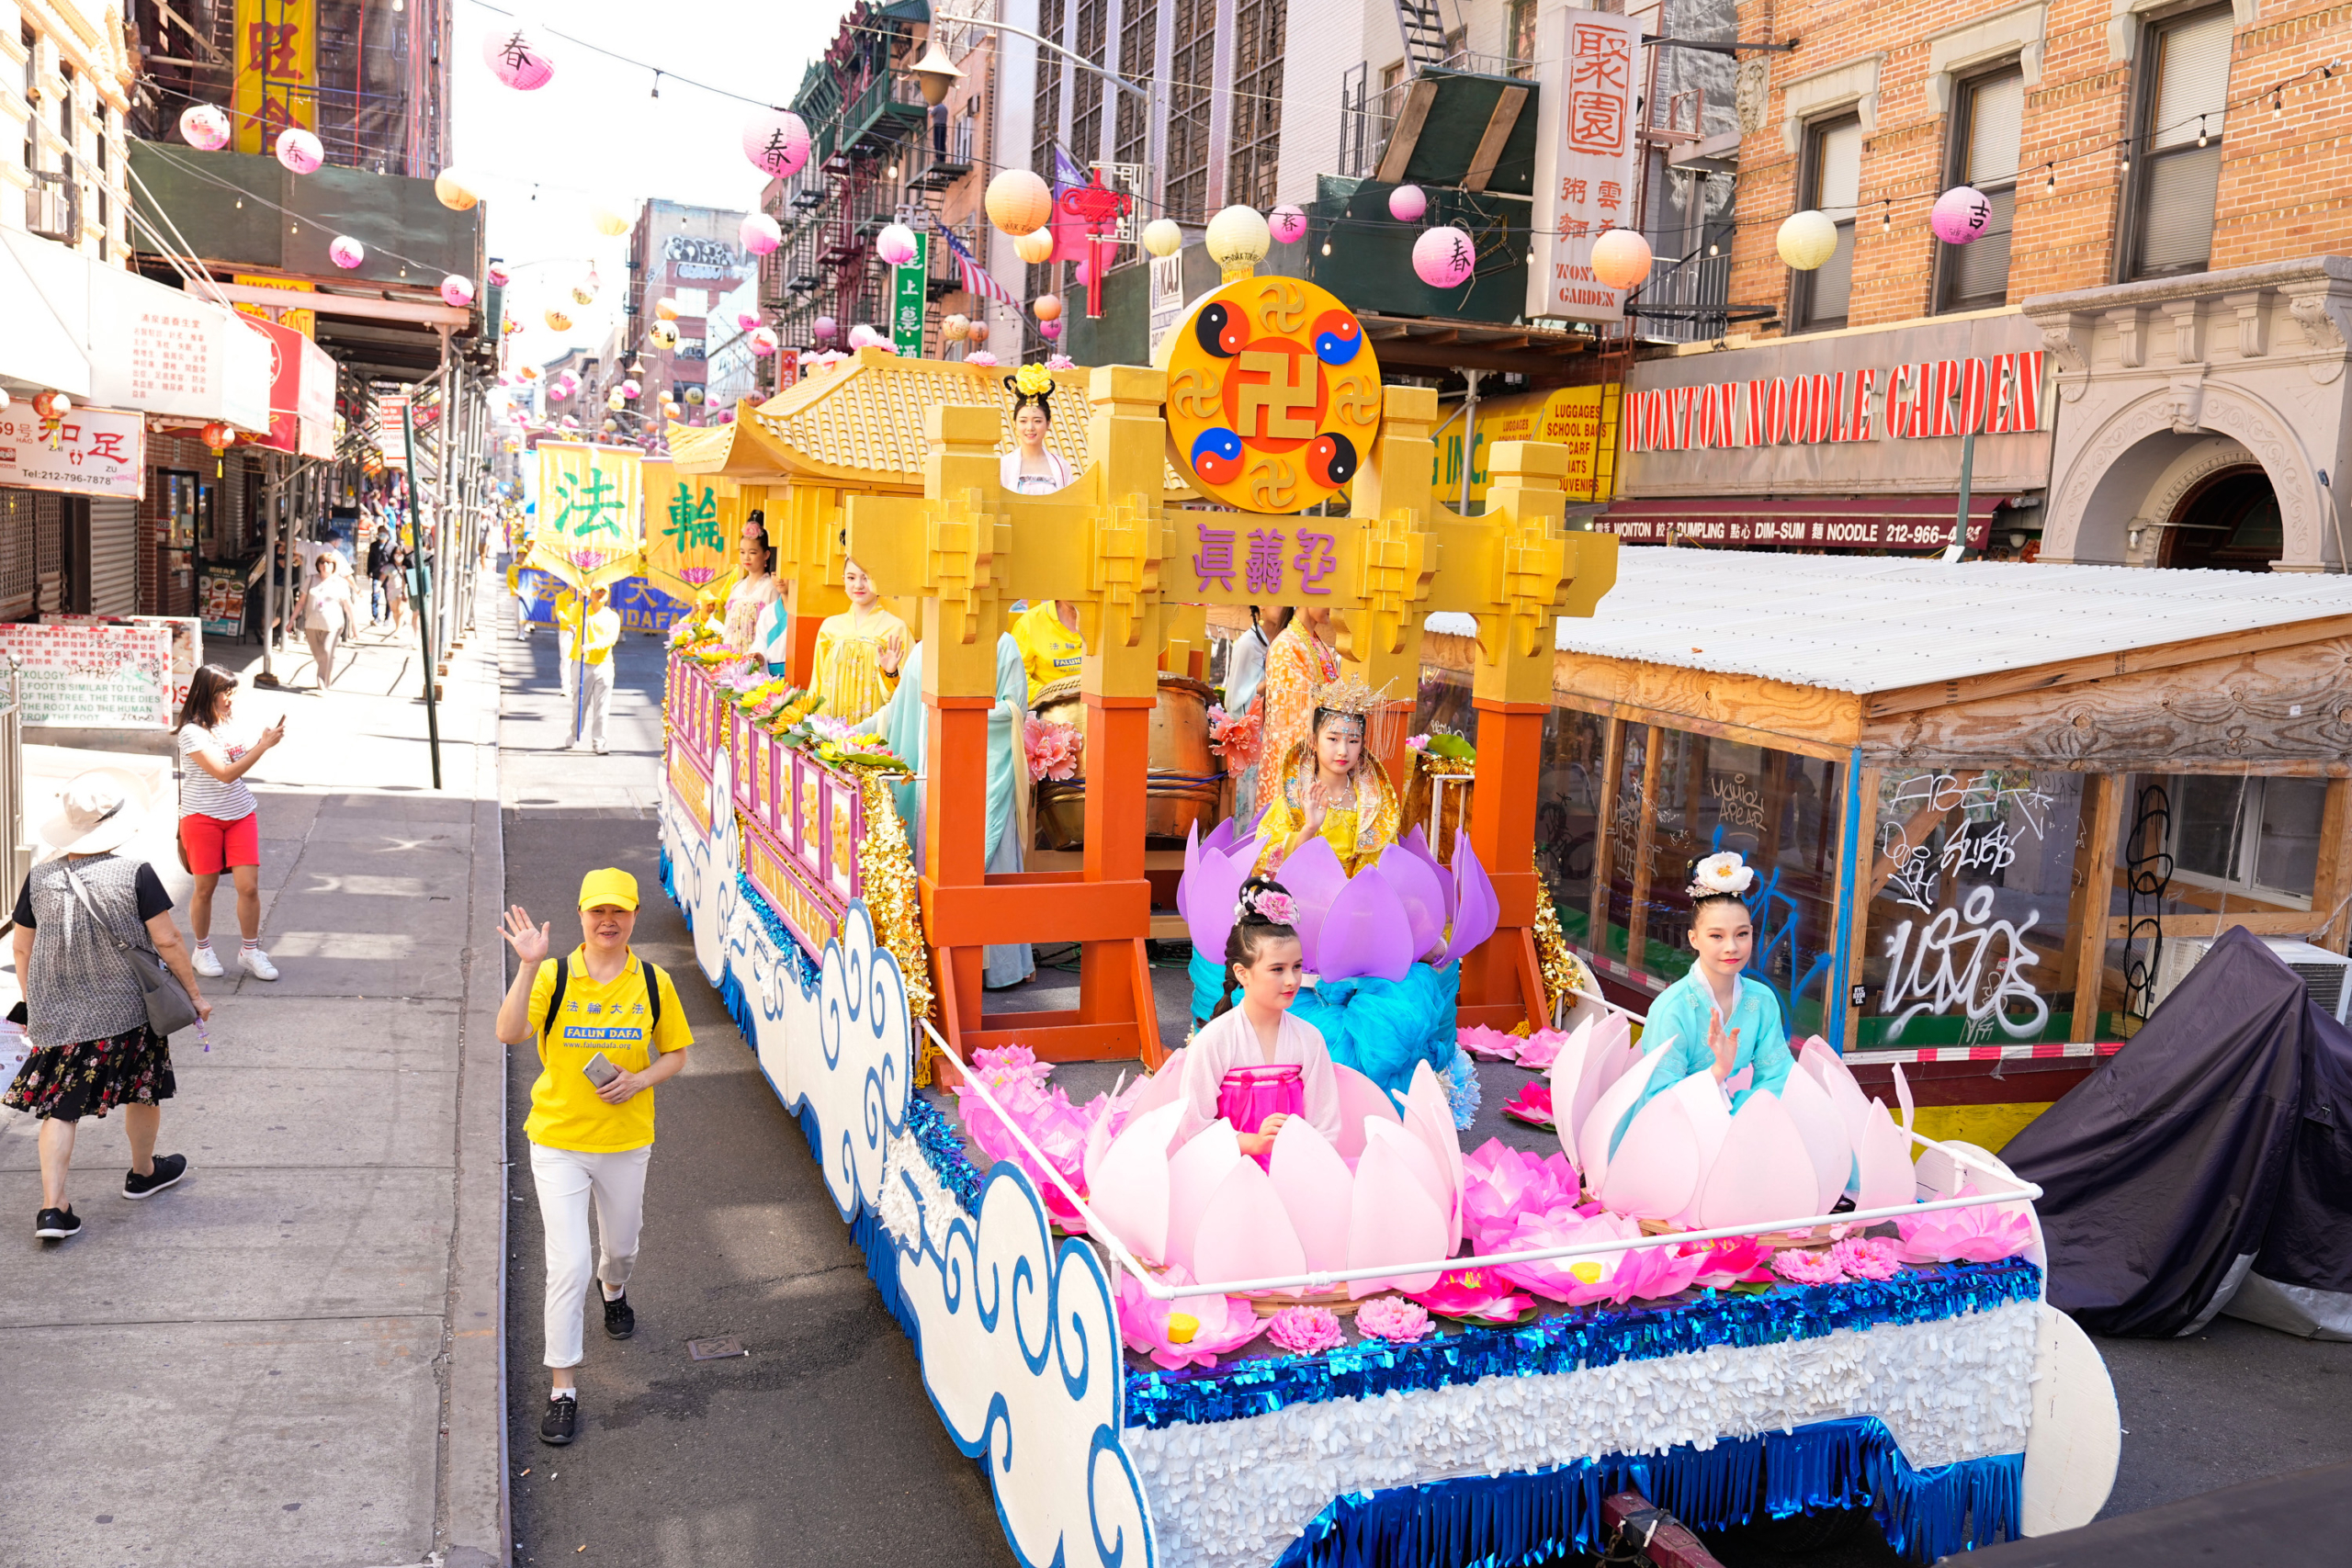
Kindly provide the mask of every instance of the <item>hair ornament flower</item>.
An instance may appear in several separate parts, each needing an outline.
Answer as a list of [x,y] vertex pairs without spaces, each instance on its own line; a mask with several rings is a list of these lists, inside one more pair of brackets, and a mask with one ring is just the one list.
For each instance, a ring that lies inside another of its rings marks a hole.
[[1757,876],[1754,869],[1747,866],[1739,852],[1726,851],[1706,857],[1694,867],[1693,880],[1687,891],[1692,898],[1717,896],[1744,897],[1754,885]]
[[1046,366],[1034,363],[1022,365],[1012,378],[1017,392],[1024,398],[1033,398],[1042,394],[1050,395],[1056,389],[1052,372]]
[[1262,888],[1253,892],[1245,889],[1237,908],[1237,919],[1254,913],[1259,919],[1273,924],[1291,926],[1296,924],[1297,911],[1295,898],[1286,892]]

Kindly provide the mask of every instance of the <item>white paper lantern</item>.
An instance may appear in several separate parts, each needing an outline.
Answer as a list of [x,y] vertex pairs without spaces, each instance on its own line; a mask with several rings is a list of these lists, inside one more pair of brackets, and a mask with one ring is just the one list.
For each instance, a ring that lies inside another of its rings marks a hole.
[[1142,236],[1143,246],[1151,255],[1163,258],[1176,254],[1182,249],[1183,239],[1182,226],[1171,219],[1160,218],[1152,220],[1145,226]]
[[1265,218],[1254,209],[1242,204],[1224,208],[1209,220],[1204,238],[1208,254],[1227,273],[1253,268],[1265,255],[1272,239]]
[[1781,227],[1776,237],[1776,248],[1782,261],[1793,270],[1815,271],[1826,263],[1836,253],[1838,238],[1836,223],[1820,210],[1807,209],[1792,213]]

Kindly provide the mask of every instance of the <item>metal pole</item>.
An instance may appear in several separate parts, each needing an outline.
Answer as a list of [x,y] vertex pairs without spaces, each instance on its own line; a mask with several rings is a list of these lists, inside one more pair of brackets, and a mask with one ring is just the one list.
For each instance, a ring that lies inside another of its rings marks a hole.
[[273,628],[277,607],[276,579],[277,548],[279,536],[278,501],[283,481],[282,460],[274,452],[266,456],[266,474],[264,505],[264,570],[262,574],[263,615],[259,631],[263,667],[254,682],[261,686],[275,687],[279,683],[273,666]]
[[[412,595],[419,622],[424,699],[427,718],[433,786],[436,791],[442,787],[432,630],[426,604],[424,573],[428,572],[421,548],[424,539],[421,525],[415,525],[419,551],[413,558]],[[413,405],[403,405],[403,445],[407,453],[413,508],[415,456]]]
[[1941,555],[1945,563],[1957,562],[1963,557],[1968,547],[1969,532],[1969,514],[1972,492],[1974,433],[1973,429],[1964,434],[1961,467],[1955,532],[1951,542]]
[[1464,369],[1466,388],[1465,400],[1462,410],[1464,425],[1463,440],[1464,458],[1460,480],[1458,513],[1467,516],[1472,469],[1476,459],[1476,420],[1478,402],[1478,386],[1482,372],[1475,368]]

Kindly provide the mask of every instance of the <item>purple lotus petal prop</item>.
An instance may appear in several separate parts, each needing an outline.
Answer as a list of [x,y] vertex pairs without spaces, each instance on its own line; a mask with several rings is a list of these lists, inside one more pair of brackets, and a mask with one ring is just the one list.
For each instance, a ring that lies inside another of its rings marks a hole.
[[1425,863],[1436,879],[1442,893],[1444,919],[1449,925],[1453,918],[1457,894],[1454,878],[1450,871],[1440,862],[1428,844],[1421,827],[1417,824],[1399,841],[1397,847]]
[[1415,958],[1430,953],[1442,943],[1445,934],[1446,901],[1442,886],[1452,877],[1440,875],[1429,863],[1401,845],[1391,845],[1376,862],[1404,911],[1409,930]]
[[1419,953],[1391,884],[1377,864],[1363,867],[1336,896],[1324,918],[1317,939],[1317,973],[1325,981],[1372,976],[1401,983]]
[[1247,853],[1230,857],[1204,847],[1198,853],[1196,863],[1188,868],[1185,879],[1193,890],[1182,901],[1187,929],[1198,952],[1215,961],[1221,961],[1235,916],[1235,908],[1242,885],[1251,871],[1252,860]]
[[1191,891],[1195,886],[1194,877],[1199,863],[1201,848],[1198,825],[1196,820],[1188,830],[1185,843],[1182,872],[1176,893],[1176,905],[1179,915],[1190,925],[1190,908]]
[[1304,961],[1308,971],[1321,973],[1319,937],[1329,910],[1350,881],[1329,840],[1318,834],[1283,861],[1275,874],[1299,905],[1300,916],[1297,928],[1303,947]]
[[[1234,818],[1229,816],[1217,822],[1203,843],[1204,848],[1230,852],[1238,827]],[[1197,833],[1197,821],[1193,830]]]
[[1445,963],[1459,960],[1492,936],[1499,922],[1499,901],[1464,832],[1458,835],[1453,865],[1458,890],[1458,901],[1444,957]]

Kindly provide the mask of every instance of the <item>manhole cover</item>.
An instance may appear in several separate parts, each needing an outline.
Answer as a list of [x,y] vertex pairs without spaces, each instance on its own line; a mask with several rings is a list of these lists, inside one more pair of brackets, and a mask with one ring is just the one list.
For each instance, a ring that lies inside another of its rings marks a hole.
[[736,1336],[689,1340],[687,1347],[691,1359],[698,1361],[744,1356],[748,1354]]

